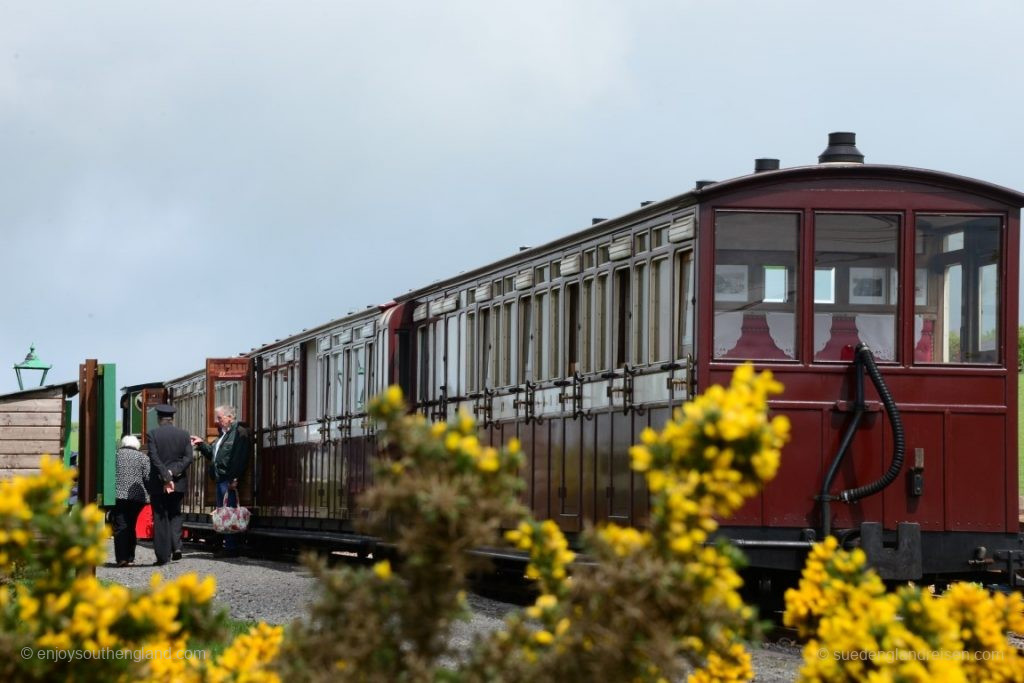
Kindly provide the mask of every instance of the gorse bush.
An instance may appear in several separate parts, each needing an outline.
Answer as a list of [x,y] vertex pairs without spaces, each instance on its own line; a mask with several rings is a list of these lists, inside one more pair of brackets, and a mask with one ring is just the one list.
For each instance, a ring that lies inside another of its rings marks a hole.
[[928,590],[911,584],[889,593],[876,573],[866,568],[866,558],[862,550],[840,550],[834,536],[813,547],[798,587],[787,592],[784,622],[809,639],[804,648],[801,681],[1024,681],[1024,659],[1007,638],[1007,630],[1024,633],[1024,601],[1019,594],[990,593],[974,583],[954,583],[941,595],[934,595]]
[[[754,676],[746,644],[760,635],[756,612],[739,597],[742,555],[725,541],[712,542],[720,520],[734,513],[775,475],[790,426],[784,417],[768,418],[768,398],[782,390],[770,375],[740,366],[728,387],[713,387],[678,410],[661,431],[647,429],[630,452],[632,468],[645,476],[650,496],[650,516],[646,530],[607,525],[584,532],[582,541],[588,562],[579,562],[555,522],[534,520],[520,503],[522,455],[517,439],[498,449],[481,443],[473,420],[467,416],[436,425],[406,412],[400,390],[392,388],[372,402],[369,412],[382,423],[383,456],[377,464],[375,485],[362,502],[376,513],[364,528],[394,551],[366,568],[332,568],[312,557],[306,561],[320,581],[320,595],[307,617],[283,629],[262,624],[234,640],[216,660],[151,657],[66,662],[19,656],[20,649],[174,653],[221,636],[222,618],[212,609],[213,580],[186,576],[139,593],[99,583],[84,572],[104,559],[105,526],[96,507],[65,509],[72,473],[47,460],[39,476],[0,484],[0,567],[9,578],[16,564],[32,579],[0,588],[0,673],[7,679],[214,681],[559,681],[741,681]],[[912,585],[891,593],[865,565],[863,553],[842,551],[832,537],[812,551],[798,589],[788,592],[785,620],[808,639],[801,678],[810,681],[1024,680],[1021,658],[1005,639],[1006,629],[1024,630],[1021,597],[989,594],[975,585],[957,585],[939,597]],[[464,589],[468,577],[484,563],[469,550],[505,542],[529,554],[526,576],[535,580],[539,595],[533,605],[506,618],[504,627],[460,650],[453,649],[452,627],[469,616]]]
[[[784,418],[767,419],[767,396],[782,389],[767,373],[756,376],[749,365],[738,370],[729,389],[716,387],[686,406],[661,432],[644,431],[643,444],[632,449],[633,468],[645,473],[651,493],[651,528],[643,532],[611,525],[586,535],[586,551],[596,562],[567,571],[575,556],[555,522],[533,520],[519,503],[521,454],[514,438],[502,450],[480,444],[473,420],[464,415],[452,423],[429,424],[420,416],[405,416],[401,393],[394,387],[371,405],[370,412],[383,423],[388,452],[366,504],[381,513],[369,530],[395,545],[401,560],[394,566],[379,562],[371,572],[313,564],[325,590],[309,621],[296,625],[281,659],[286,679],[509,681],[672,680],[693,669],[695,680],[743,680],[751,678],[750,658],[742,643],[757,633],[756,614],[739,599],[738,554],[725,545],[704,544],[717,527],[715,515],[730,515],[774,475],[789,425]],[[540,596],[532,607],[507,619],[506,627],[460,653],[451,651],[450,625],[467,614],[462,592],[466,576],[479,564],[466,550],[499,542],[500,523],[514,527],[505,537],[531,556],[526,575],[537,580]]]
[[192,639],[214,640],[222,637],[224,617],[211,609],[216,584],[211,577],[200,581],[193,573],[165,583],[155,574],[149,591],[133,591],[118,585],[102,585],[90,571],[105,559],[109,530],[104,526],[103,513],[94,505],[66,507],[74,472],[44,455],[39,475],[0,482],[0,573],[11,578],[16,566],[23,579],[0,585],[0,679],[7,681],[41,680],[108,681],[227,681],[243,674],[248,681],[277,680],[276,674],[264,672],[263,665],[275,656],[282,629],[261,625],[238,639],[216,661],[188,650]]

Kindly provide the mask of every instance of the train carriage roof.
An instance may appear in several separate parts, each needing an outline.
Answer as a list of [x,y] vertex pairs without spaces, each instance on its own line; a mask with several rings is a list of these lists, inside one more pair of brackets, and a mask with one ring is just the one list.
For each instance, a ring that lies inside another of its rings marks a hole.
[[461,284],[520,263],[526,263],[545,254],[557,252],[564,247],[630,226],[648,219],[685,210],[726,193],[755,189],[775,184],[824,180],[857,179],[924,184],[951,191],[957,191],[984,196],[1012,207],[1024,207],[1024,193],[994,184],[955,174],[904,166],[856,163],[823,163],[819,164],[758,172],[718,182],[701,181],[696,188],[663,200],[657,201],[538,246],[523,250],[515,254],[455,276],[438,281],[395,298],[398,303],[409,301]]

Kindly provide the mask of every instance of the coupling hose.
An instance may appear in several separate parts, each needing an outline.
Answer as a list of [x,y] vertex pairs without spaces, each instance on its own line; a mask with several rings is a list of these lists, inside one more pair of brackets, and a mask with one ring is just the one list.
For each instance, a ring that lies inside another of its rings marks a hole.
[[892,396],[877,367],[872,353],[866,344],[860,343],[857,347],[856,352],[858,356],[862,356],[866,370],[875,387],[887,413],[893,431],[893,458],[889,468],[880,479],[863,486],[842,491],[837,497],[844,502],[852,502],[876,493],[887,487],[897,476],[903,467],[905,448],[905,440],[902,422],[898,409]]

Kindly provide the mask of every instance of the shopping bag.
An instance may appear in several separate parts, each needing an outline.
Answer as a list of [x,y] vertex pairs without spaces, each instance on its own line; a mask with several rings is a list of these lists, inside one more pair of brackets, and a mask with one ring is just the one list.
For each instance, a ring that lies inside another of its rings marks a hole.
[[222,534],[241,533],[246,531],[250,520],[250,511],[244,507],[227,507],[228,495],[225,491],[222,507],[215,508],[212,514],[212,522],[216,531]]

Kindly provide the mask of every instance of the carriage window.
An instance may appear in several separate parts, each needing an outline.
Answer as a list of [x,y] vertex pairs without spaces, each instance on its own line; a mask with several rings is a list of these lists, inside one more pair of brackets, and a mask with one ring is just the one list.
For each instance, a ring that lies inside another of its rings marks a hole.
[[272,390],[272,374],[265,374],[263,378],[263,399],[262,404],[263,408],[262,413],[262,427],[269,428],[272,424],[272,419],[273,415],[272,410],[273,401]]
[[504,304],[501,322],[501,338],[502,340],[500,352],[501,375],[500,384],[507,386],[511,384],[514,371],[513,367],[514,347],[513,342],[515,338],[513,330],[514,314],[514,302],[508,302]]
[[893,215],[818,214],[815,218],[815,273],[814,358],[819,361],[834,361],[848,359],[851,350],[860,342],[867,344],[878,360],[891,361],[896,359],[896,335],[898,292],[897,246],[900,220]]
[[606,322],[608,313],[608,274],[602,274],[597,279],[594,315],[594,339],[595,351],[594,370],[599,371],[608,370],[608,331]]
[[354,350],[354,364],[352,382],[353,389],[352,398],[352,413],[363,413],[365,406],[365,396],[367,375],[366,350],[365,346]]
[[326,416],[330,414],[330,406],[329,408],[331,386],[330,363],[330,356],[323,356],[318,359],[318,375],[320,378],[320,387],[318,403],[318,416]]
[[430,353],[428,326],[422,326],[417,330],[418,338],[418,397],[420,402],[424,402],[429,399],[430,369],[429,363]]
[[289,385],[288,367],[286,366],[278,369],[275,373],[275,389],[276,399],[275,424],[280,425],[287,422],[287,416]]
[[647,360],[647,351],[648,331],[647,327],[648,311],[648,292],[647,269],[646,263],[639,263],[635,265],[634,280],[634,292],[632,316],[632,327],[634,337],[632,345],[633,355],[632,362],[636,364],[645,364]]
[[346,414],[356,412],[351,398],[352,394],[353,376],[355,369],[352,359],[352,349],[346,349],[343,354],[343,363],[344,391],[345,397],[344,406]]
[[918,216],[916,227],[914,310],[914,361],[922,363],[999,363],[1000,318],[999,264],[1001,257],[1001,220],[995,217],[943,216]]
[[670,271],[667,258],[652,261],[651,269],[650,326],[650,362],[668,361],[670,343],[669,337],[671,329],[669,304],[670,280]]
[[479,312],[479,332],[477,336],[480,351],[479,376],[479,386],[474,388],[484,389],[493,386],[493,379],[494,375],[491,365],[493,357],[493,346],[492,331],[490,323],[490,308],[480,307]]
[[591,372],[593,368],[592,357],[592,349],[593,329],[591,323],[593,315],[592,309],[593,301],[593,278],[589,278],[584,281],[579,325],[582,336],[582,343],[580,351],[580,370],[584,373]]
[[629,345],[630,341],[630,309],[631,305],[630,288],[630,281],[631,275],[629,269],[624,268],[615,271],[614,315],[613,319],[615,338],[615,368],[620,368],[630,361]]
[[681,360],[693,352],[693,328],[694,324],[693,286],[692,250],[677,252],[675,259],[675,292],[676,296],[675,307],[675,313],[677,341],[676,358]]
[[579,286],[576,282],[566,286],[566,326],[565,330],[566,340],[566,367],[563,376],[570,376],[579,369],[579,333],[580,329],[579,306]]
[[432,389],[431,397],[436,400],[440,398],[442,387],[445,387],[446,377],[446,348],[445,321],[442,317],[431,324],[432,332],[432,356],[434,371],[434,381]]
[[549,319],[550,313],[548,292],[541,292],[536,297],[536,304],[534,316],[534,331],[532,337],[532,341],[534,349],[534,380],[539,381],[549,378],[548,370],[550,337],[550,326]]
[[[462,324],[463,332],[465,340],[464,345],[464,357],[465,387],[467,391],[475,391],[477,388],[477,366],[478,358],[476,350],[477,346],[476,316],[473,312],[465,315]],[[487,343],[481,340],[481,346]]]
[[332,409],[334,415],[340,415],[344,413],[344,388],[345,384],[344,371],[344,359],[342,353],[333,354],[331,363],[332,369],[333,388]]
[[561,295],[560,289],[554,288],[550,292],[551,299],[550,310],[548,318],[550,322],[550,337],[547,342],[547,349],[549,350],[550,362],[545,377],[550,379],[560,375],[561,367],[560,324],[562,313],[560,309]]
[[459,319],[463,319],[463,313],[458,316],[452,315],[446,319],[446,353],[447,375],[445,383],[448,397],[450,398],[461,395],[460,376],[459,371],[463,364],[460,352],[460,328]]
[[714,308],[714,357],[749,359],[796,359],[796,265],[798,216],[791,214],[720,212],[716,215],[715,236]]
[[317,385],[316,360],[316,339],[304,342],[300,345],[301,371],[300,399],[299,403],[298,420],[302,422],[312,419],[316,410]]
[[376,362],[376,357],[374,351],[375,342],[370,341],[366,343],[364,355],[365,373],[365,385],[363,395],[363,407],[361,412],[365,412],[366,402],[380,390],[376,383],[377,377]]
[[520,309],[519,326],[519,384],[534,380],[533,369],[532,346],[533,335],[532,308],[530,297],[522,297],[519,302]]

